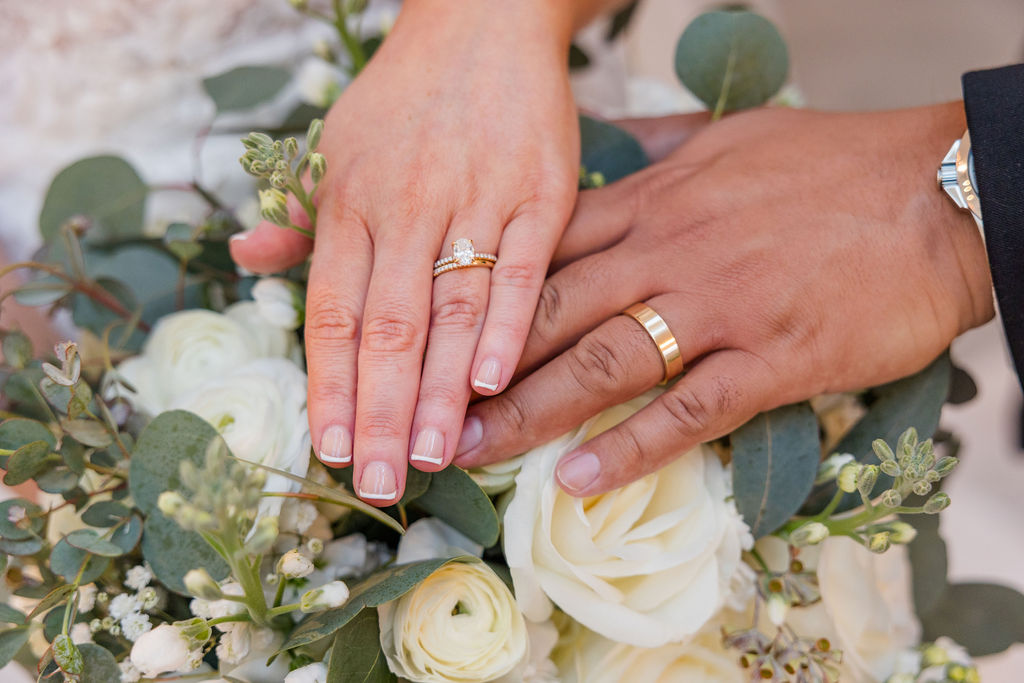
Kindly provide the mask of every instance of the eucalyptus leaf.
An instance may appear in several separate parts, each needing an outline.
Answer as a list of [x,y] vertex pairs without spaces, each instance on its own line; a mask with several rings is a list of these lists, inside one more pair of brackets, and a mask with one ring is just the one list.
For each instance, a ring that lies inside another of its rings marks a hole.
[[286,85],[290,78],[289,72],[279,67],[269,66],[243,66],[202,80],[203,87],[214,102],[219,113],[235,110],[249,109],[270,100]]
[[9,555],[20,556],[29,556],[37,553],[42,549],[43,541],[38,536],[20,541],[14,541],[6,539],[0,539],[0,551]]
[[415,506],[440,519],[485,548],[492,546],[497,542],[500,534],[500,524],[498,516],[491,499],[465,471],[453,464],[443,470],[433,473],[429,488],[413,502]]
[[404,595],[439,568],[453,562],[478,562],[477,558],[470,555],[447,559],[434,559],[394,566],[379,571],[352,587],[349,599],[344,606],[311,615],[298,625],[278,652],[314,642],[333,634],[350,622],[364,607],[375,607]]
[[121,680],[121,671],[113,654],[105,648],[93,643],[82,643],[79,647],[84,664],[84,668],[80,683],[109,683]]
[[721,10],[703,13],[687,27],[677,43],[675,57],[675,70],[682,84],[717,114],[759,106],[765,103],[780,90],[787,77],[789,65],[788,52],[784,41],[774,25],[762,16],[748,11]]
[[58,173],[48,189],[40,216],[40,230],[45,241],[51,242],[58,237],[61,225],[73,216],[82,215],[94,221],[87,234],[89,240],[101,240],[136,237],[141,234],[148,188],[133,167],[122,158],[111,156],[96,156],[75,162]]
[[45,441],[52,449],[56,444],[56,440],[52,432],[42,423],[38,421],[24,418],[11,418],[0,423],[0,448],[14,450],[34,441]]
[[18,286],[14,293],[14,299],[23,306],[36,307],[47,306],[60,300],[71,293],[73,289],[71,285],[57,278],[47,276]]
[[759,415],[731,434],[733,466],[733,489],[738,509],[751,529],[756,539],[776,530],[792,517],[802,505],[814,482],[820,458],[820,446],[817,419],[809,404],[802,403],[779,408]]
[[649,163],[649,159],[639,142],[628,132],[610,123],[585,116],[579,116],[581,143],[581,164],[588,173],[600,172],[607,182],[611,183],[646,167]]
[[334,639],[327,674],[327,683],[391,683],[397,680],[396,676],[391,672],[381,648],[379,627],[377,610],[365,609],[338,631]]
[[82,513],[81,518],[83,522],[91,526],[98,527],[111,527],[127,517],[131,514],[131,509],[127,506],[118,502],[109,500],[105,500],[94,503]]
[[949,585],[942,597],[931,611],[921,618],[924,641],[930,641],[942,636],[947,636],[966,648],[973,657],[978,657],[1003,652],[1015,643],[1024,642],[1024,595],[1009,587],[996,584],[978,583],[960,583]]
[[151,567],[157,579],[170,590],[181,595],[188,595],[183,582],[184,574],[193,569],[206,569],[216,582],[224,579],[229,574],[229,568],[225,562],[209,544],[197,533],[184,530],[175,522],[157,511],[148,517],[145,521],[141,547],[143,556]]
[[51,452],[49,444],[45,441],[39,440],[27,444],[14,451],[7,463],[7,471],[3,479],[4,484],[8,486],[16,486],[30,480],[42,471],[50,461],[49,456]]
[[0,668],[6,666],[17,654],[22,647],[27,643],[29,635],[29,631],[27,626],[20,626],[0,631]]
[[917,534],[912,542],[908,546],[908,553],[912,571],[912,585],[915,609],[919,618],[933,611],[941,600],[947,588],[947,578],[948,564],[946,544],[939,533],[939,515],[909,515],[901,518],[915,527]]
[[33,351],[32,344],[28,337],[19,331],[13,330],[5,333],[0,348],[5,362],[10,366],[21,369],[25,367],[33,358]]
[[84,564],[80,581],[82,585],[95,581],[106,569],[110,563],[110,558],[92,555],[84,550],[71,546],[66,539],[61,539],[53,548],[50,558],[50,567],[53,572],[69,583],[74,582]]
[[116,545],[122,549],[123,553],[130,553],[138,544],[142,536],[144,524],[141,517],[137,514],[133,514],[127,520],[120,524],[114,529],[109,538],[110,542]]
[[79,419],[61,419],[61,427],[73,438],[84,445],[97,448],[105,448],[113,443],[113,438],[102,423],[92,419],[83,418]]
[[32,620],[37,616],[59,605],[64,604],[70,595],[76,591],[75,585],[70,584],[62,584],[51,591],[34,607],[27,617],[28,620]]
[[[872,441],[881,438],[892,446],[907,428],[915,427],[921,440],[929,438],[936,432],[942,407],[948,394],[951,371],[951,365],[948,354],[944,354],[918,374],[870,390],[874,397],[865,416],[845,435],[833,452],[853,454],[858,461],[867,464],[879,464],[878,459],[871,446]],[[815,514],[825,507],[836,491],[836,484],[831,482],[815,488],[801,511],[805,514]],[[859,494],[846,494],[837,509],[839,513],[861,505]],[[874,491],[880,491],[891,486],[893,478],[883,474],[878,477]]]
[[35,483],[43,492],[59,494],[71,490],[79,484],[80,475],[65,467],[61,466],[49,470],[35,477]]
[[0,622],[4,623],[19,624],[25,623],[25,615],[18,610],[4,603],[0,603]]
[[[31,501],[20,498],[14,498],[0,502],[0,537],[10,541],[22,541],[35,537],[41,532],[44,521],[41,508]],[[20,508],[24,510],[26,526],[12,521],[12,508]]]
[[77,529],[65,536],[65,540],[73,547],[86,551],[95,555],[106,557],[117,557],[125,553],[120,546],[100,537],[94,530],[88,529]]
[[57,635],[52,644],[52,650],[55,661],[64,673],[77,677],[81,675],[84,669],[84,662],[81,653],[69,635],[61,633]]

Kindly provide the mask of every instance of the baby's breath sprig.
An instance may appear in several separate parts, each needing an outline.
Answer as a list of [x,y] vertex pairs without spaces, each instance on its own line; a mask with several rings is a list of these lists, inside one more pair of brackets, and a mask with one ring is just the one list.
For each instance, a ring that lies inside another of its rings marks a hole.
[[[306,136],[306,151],[300,155],[298,139],[291,137],[276,141],[265,133],[253,132],[241,140],[246,149],[239,161],[246,172],[267,182],[271,187],[259,191],[260,211],[263,218],[280,226],[294,230],[310,238],[314,237],[313,231],[298,225],[291,219],[287,204],[288,194],[294,196],[306,215],[310,226],[315,228],[317,212],[313,199],[326,171],[326,158],[316,150],[322,135],[324,124],[321,119],[315,119],[310,123]],[[312,184],[308,191],[303,183],[302,179],[307,170]]]

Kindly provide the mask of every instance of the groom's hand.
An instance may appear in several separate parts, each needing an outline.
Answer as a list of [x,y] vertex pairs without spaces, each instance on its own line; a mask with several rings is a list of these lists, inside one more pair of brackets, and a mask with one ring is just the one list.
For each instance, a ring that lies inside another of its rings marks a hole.
[[994,309],[983,241],[970,215],[959,212],[935,185],[936,164],[966,126],[960,103],[884,113],[834,114],[777,109],[739,114],[705,128],[666,160],[609,187],[583,193],[555,261],[573,260],[547,279],[523,356],[521,380],[502,395],[471,407],[455,463],[470,467],[501,460],[558,436],[601,410],[634,397],[658,383],[663,373],[661,356],[644,327],[619,312],[636,302],[645,302],[664,319],[678,342],[687,372],[656,401],[613,430],[603,433],[564,458],[556,472],[563,488],[575,495],[595,495],[641,477],[698,443],[726,434],[759,412],[823,393],[861,388],[893,380],[923,368],[960,333],[991,319]]

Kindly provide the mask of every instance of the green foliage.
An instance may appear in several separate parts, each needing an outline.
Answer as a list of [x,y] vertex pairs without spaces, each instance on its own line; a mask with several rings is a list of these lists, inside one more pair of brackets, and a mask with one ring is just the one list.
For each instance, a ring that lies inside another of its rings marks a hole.
[[7,472],[4,477],[3,482],[8,486],[16,486],[29,480],[41,472],[48,462],[50,451],[50,445],[45,441],[40,440],[24,445],[11,455],[6,465]]
[[116,557],[124,554],[124,550],[119,546],[101,537],[94,531],[90,529],[78,529],[69,533],[65,538],[68,544],[74,547],[102,557]]
[[42,423],[35,420],[23,418],[11,418],[0,423],[0,448],[14,450],[32,442],[41,440],[47,442],[50,448],[55,448],[56,440],[52,432]]
[[55,545],[50,555],[50,570],[68,582],[74,582],[81,572],[80,584],[84,585],[96,580],[107,568],[110,563],[110,558],[92,555],[88,552],[72,546],[65,537]]
[[29,631],[27,626],[20,626],[0,631],[0,668],[4,667],[16,656],[18,652],[27,642],[29,635]]
[[817,418],[808,403],[803,403],[784,407],[759,415],[731,434],[733,462],[733,486],[737,507],[756,538],[771,533],[788,521],[799,508],[812,487],[818,467],[820,452]]
[[46,195],[40,217],[40,230],[45,241],[50,242],[58,238],[60,227],[69,219],[76,216],[84,216],[92,222],[87,231],[89,241],[100,241],[138,236],[142,229],[148,188],[133,167],[122,158],[111,156],[98,156],[80,160],[61,170],[52,182]]
[[581,143],[581,163],[588,173],[600,173],[608,183],[618,180],[649,165],[649,160],[640,143],[629,133],[612,124],[585,116],[579,116]]
[[75,592],[77,588],[72,584],[63,584],[58,586],[48,593],[33,609],[27,616],[29,620],[54,608],[65,603],[71,594]]
[[412,589],[435,571],[452,562],[476,562],[476,558],[468,556],[446,559],[435,559],[395,566],[377,572],[353,587],[348,601],[344,606],[311,615],[294,630],[279,652],[317,641],[333,634],[350,622],[365,607],[375,607],[400,597]]
[[82,513],[81,518],[83,522],[91,526],[98,527],[113,527],[131,514],[131,509],[127,506],[119,502],[110,500],[95,502]]
[[497,513],[491,500],[464,470],[451,464],[444,470],[433,473],[427,490],[413,502],[415,506],[442,520],[485,548],[494,545],[498,540],[500,532],[500,524]]
[[948,585],[942,596],[931,611],[921,617],[925,640],[933,640],[941,636],[947,636],[966,648],[972,656],[977,657],[1002,652],[1015,643],[1024,642],[1024,595],[1010,587],[985,583],[957,583]]
[[917,529],[917,536],[908,546],[909,559],[912,567],[912,582],[915,611],[920,616],[929,614],[936,608],[946,590],[948,565],[946,544],[939,533],[939,515],[915,515],[904,518]]
[[[15,498],[0,502],[0,538],[12,541],[23,541],[37,536],[42,530],[43,522],[42,509],[34,503],[25,499]],[[21,508],[24,512],[24,520],[18,524],[12,521],[12,508]]]
[[272,99],[285,86],[289,79],[289,72],[279,67],[269,66],[242,66],[217,75],[206,78],[202,81],[203,88],[213,101],[219,113],[237,110],[251,109]]
[[678,41],[675,54],[675,68],[680,81],[697,97],[719,116],[723,113],[758,106],[766,102],[779,91],[786,79],[789,67],[788,52],[784,41],[775,26],[765,18],[750,11],[718,10],[699,15],[686,29]]
[[78,646],[83,660],[83,675],[80,679],[81,683],[109,683],[120,680],[121,672],[116,660],[111,652],[97,644],[85,643]]
[[398,680],[389,669],[380,645],[378,615],[375,609],[364,609],[335,634],[327,675],[327,683],[391,683]]
[[215,580],[221,580],[228,576],[229,569],[227,564],[199,533],[184,530],[175,522],[167,518],[157,510],[151,513],[145,521],[141,547],[143,556],[150,565],[156,578],[170,590],[181,595],[188,595],[182,578],[189,570],[201,568],[206,569]]

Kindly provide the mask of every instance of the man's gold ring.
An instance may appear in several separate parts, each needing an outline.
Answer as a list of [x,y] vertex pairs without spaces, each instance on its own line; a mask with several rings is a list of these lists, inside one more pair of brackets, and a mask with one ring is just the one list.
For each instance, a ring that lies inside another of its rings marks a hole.
[[661,383],[664,384],[683,372],[684,365],[677,340],[673,335],[664,319],[650,307],[643,303],[637,303],[624,310],[622,314],[633,318],[643,326],[655,344],[661,356],[664,369],[664,375]]

